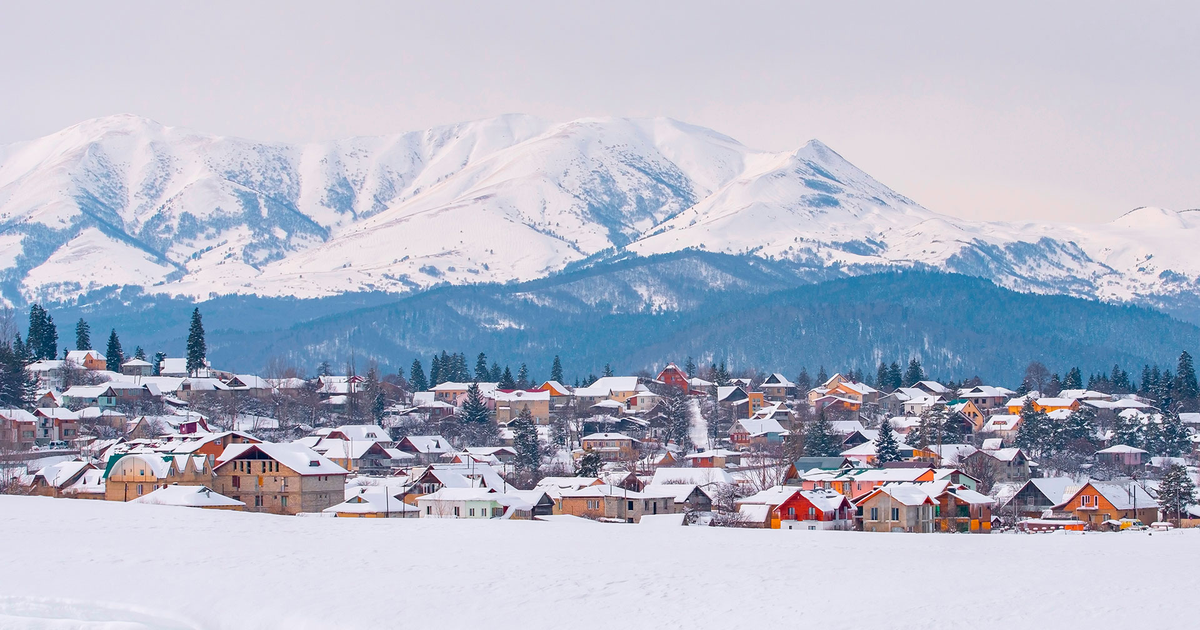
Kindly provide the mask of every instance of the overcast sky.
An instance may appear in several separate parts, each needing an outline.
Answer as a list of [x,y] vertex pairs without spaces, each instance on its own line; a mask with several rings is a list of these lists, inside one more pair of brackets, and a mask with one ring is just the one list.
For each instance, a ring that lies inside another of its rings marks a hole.
[[756,148],[785,151],[817,137],[884,183],[936,211],[971,218],[1107,221],[1139,205],[1200,208],[1200,3],[919,3],[725,3],[604,2],[566,3],[436,3],[231,4],[227,5],[4,3],[0,13],[0,144],[37,137],[85,119],[127,111],[167,124],[263,140],[306,140],[389,133],[519,111],[561,121],[584,116],[667,116],[716,129]]

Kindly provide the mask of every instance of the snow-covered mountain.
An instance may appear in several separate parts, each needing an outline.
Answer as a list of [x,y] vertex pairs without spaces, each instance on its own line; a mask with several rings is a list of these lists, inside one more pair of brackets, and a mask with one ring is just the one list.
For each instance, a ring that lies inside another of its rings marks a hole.
[[91,120],[37,140],[0,147],[0,290],[6,300],[67,298],[108,286],[139,286],[153,292],[197,296],[236,293],[309,297],[364,290],[410,291],[435,285],[535,279],[575,262],[694,249],[788,260],[813,269],[835,267],[853,274],[894,266],[924,266],[985,277],[1009,288],[1147,303],[1170,310],[1195,307],[1200,261],[1190,250],[1200,232],[1200,212],[1140,208],[1107,225],[976,223],[939,215],[888,189],[815,140],[791,154],[755,151],[717,132],[666,119],[586,119],[558,124],[520,114],[396,135],[297,145],[257,142],[186,131],[128,115]]

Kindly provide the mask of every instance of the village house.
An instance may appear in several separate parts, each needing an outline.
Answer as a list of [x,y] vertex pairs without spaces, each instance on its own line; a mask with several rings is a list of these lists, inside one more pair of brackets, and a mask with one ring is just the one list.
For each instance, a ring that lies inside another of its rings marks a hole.
[[36,441],[39,446],[44,446],[52,442],[68,442],[77,438],[79,434],[79,420],[78,413],[62,407],[36,409],[33,414],[37,419],[37,428]]
[[506,426],[518,417],[523,410],[528,410],[534,423],[538,425],[549,425],[551,395],[549,391],[536,391],[518,390],[508,391],[496,389],[493,394],[495,405],[495,416],[497,424]]
[[932,533],[934,529],[934,516],[937,503],[920,484],[908,483],[881,486],[855,502],[861,513],[863,531],[876,532],[893,532]]
[[292,515],[302,512],[319,512],[344,500],[344,490],[347,471],[323,456],[302,445],[269,443],[235,444],[228,446],[217,461],[212,488],[221,494],[245,503],[247,511]]
[[[846,496],[831,490],[817,490],[805,491],[795,487],[777,486],[738,501],[739,506],[766,505],[770,510],[770,519],[767,525],[773,529],[834,530],[853,530],[855,509]],[[753,509],[742,510],[738,509],[746,514],[755,513]]]
[[83,461],[67,461],[45,467],[34,474],[30,493],[38,496],[59,497],[66,496],[64,490],[78,482],[88,471],[97,470],[95,466]]
[[1004,507],[1004,513],[1013,516],[1031,518],[1041,517],[1043,513],[1068,499],[1067,490],[1073,491],[1080,485],[1068,477],[1031,478],[1018,490]]
[[988,415],[998,409],[1004,409],[1004,404],[1015,392],[1002,387],[997,387],[981,385],[967,389],[960,393],[960,397],[971,401],[977,409]]
[[773,373],[763,381],[760,387],[766,399],[775,402],[783,402],[795,396],[796,385],[779,373]]
[[786,436],[790,434],[777,420],[770,418],[764,419],[740,419],[734,422],[730,430],[730,440],[734,447],[742,449],[772,445],[781,443]]
[[136,358],[132,358],[121,364],[120,368],[123,375],[137,377],[153,375],[153,365],[146,361]]
[[935,520],[939,531],[947,532],[980,533],[991,533],[992,506],[996,503],[994,499],[965,487],[947,483],[946,489],[936,494]]
[[518,496],[499,492],[494,489],[482,487],[456,488],[445,487],[433,493],[420,496],[416,500],[419,516],[423,518],[484,519],[498,518],[511,519],[531,519],[533,506]]
[[594,433],[581,438],[581,446],[584,451],[592,451],[598,453],[604,461],[628,461],[637,459],[636,445],[639,441],[629,436],[619,433]]
[[110,501],[129,501],[145,495],[159,488],[173,484],[199,486],[208,486],[214,481],[214,475],[210,458],[203,456],[198,457],[150,452],[119,453],[109,459],[105,473],[105,498]]
[[656,380],[660,382],[667,387],[679,389],[686,393],[690,392],[689,376],[674,363],[670,363],[657,375]]
[[412,454],[419,464],[430,464],[441,461],[443,457],[454,452],[454,448],[447,439],[441,436],[405,436],[396,444],[396,448],[404,452]]
[[94,371],[105,371],[107,368],[107,362],[105,356],[94,350],[73,350],[66,353],[65,360],[85,370]]
[[1089,529],[1099,529],[1105,522],[1123,519],[1138,519],[1147,524],[1157,521],[1159,506],[1156,500],[1148,494],[1140,484],[1133,482],[1124,485],[1088,481],[1067,490],[1069,497],[1052,508],[1055,512],[1066,513],[1087,524]]
[[418,508],[403,501],[401,495],[397,493],[395,487],[383,486],[359,486],[347,489],[348,497],[343,502],[324,509],[323,513],[330,514],[342,518],[416,518],[420,515]]
[[1096,458],[1098,463],[1120,469],[1140,468],[1148,463],[1150,458],[1148,452],[1139,448],[1121,444],[1118,444],[1096,452]]
[[559,501],[562,513],[587,518],[612,522],[638,523],[644,515],[675,513],[674,495],[662,496],[656,493],[647,493],[628,490],[620,487],[602,484],[564,492]]
[[639,379],[635,376],[613,376],[609,377],[601,377],[589,386],[574,389],[574,395],[580,408],[588,408],[604,400],[610,400],[620,403],[624,403],[631,397],[637,394],[639,390]]

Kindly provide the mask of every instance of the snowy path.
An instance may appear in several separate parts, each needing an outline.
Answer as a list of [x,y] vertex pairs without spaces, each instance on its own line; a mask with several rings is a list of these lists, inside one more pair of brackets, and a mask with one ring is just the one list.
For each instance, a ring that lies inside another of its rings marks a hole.
[[1194,627],[1190,561],[1200,553],[1200,532],[1063,535],[921,535],[651,527],[581,523],[294,518],[76,500],[0,496],[0,540],[6,541],[0,575],[0,627],[43,630],[64,628],[228,630],[250,628],[545,628],[598,629],[767,627],[785,618],[798,627],[835,629],[964,627],[1005,630],[1046,626],[1168,628]]
[[706,423],[700,411],[700,405],[696,397],[690,397],[688,402],[690,418],[689,425],[689,435],[694,445],[701,450],[707,450],[709,442]]

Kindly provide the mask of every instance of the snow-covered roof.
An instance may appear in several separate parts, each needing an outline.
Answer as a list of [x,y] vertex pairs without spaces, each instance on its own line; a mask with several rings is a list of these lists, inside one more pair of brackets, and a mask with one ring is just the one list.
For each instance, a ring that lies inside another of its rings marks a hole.
[[321,475],[346,475],[347,471],[320,454],[301,444],[264,442],[256,444],[232,444],[226,447],[217,461],[217,469],[253,450],[259,451],[302,476]]
[[897,484],[880,486],[867,496],[869,497],[874,496],[881,493],[889,496],[896,501],[907,506],[916,506],[925,503],[933,503],[933,499],[930,495],[928,489],[921,484],[917,483],[899,483]]
[[750,419],[741,419],[736,422],[751,436],[758,436],[770,434],[785,434],[789,432],[776,420],[772,418],[752,418]]
[[772,506],[778,506],[801,491],[800,486],[775,486],[758,492],[753,495],[736,500],[737,505],[748,504],[762,504]]
[[497,402],[537,401],[549,401],[551,396],[549,390],[540,391],[522,390],[504,391],[496,389],[493,396]]
[[1093,488],[1103,496],[1118,510],[1129,510],[1134,509],[1135,505],[1139,508],[1157,508],[1159,503],[1139,484],[1135,483],[1121,484],[1090,481],[1082,484],[1078,484],[1067,489],[1062,502],[1055,506],[1056,509],[1063,507],[1089,486]]
[[830,429],[836,433],[844,433],[848,434],[856,431],[861,432],[865,431],[865,428],[859,420],[835,420],[829,422]]
[[651,481],[651,485],[689,484],[704,487],[713,484],[735,484],[736,480],[724,469],[716,468],[660,468],[656,469]]
[[41,478],[45,479],[47,484],[53,487],[58,488],[67,483],[77,476],[81,471],[92,467],[87,462],[79,461],[67,461],[57,463],[41,469],[34,475],[34,479]]
[[1127,445],[1119,444],[1097,451],[1097,454],[1131,454],[1135,453],[1146,454],[1149,452],[1142,449]]
[[53,408],[40,408],[36,409],[35,414],[45,417],[62,420],[79,420],[79,414],[64,407],[55,407]]
[[245,506],[244,502],[227,497],[216,492],[205,486],[198,486],[173,484],[162,488],[157,489],[147,494],[129,501],[135,503],[190,507],[230,507]]
[[918,381],[917,385],[923,386],[929,391],[939,394],[948,393],[950,390],[943,385],[935,381],[928,380]]
[[433,454],[452,452],[454,448],[447,439],[441,436],[406,436],[400,441],[410,444],[414,450],[420,453]]
[[619,433],[593,433],[581,438],[581,441],[586,440],[590,441],[603,440],[629,440],[633,442],[638,442],[638,440],[626,435]]
[[1036,399],[1036,404],[1043,407],[1067,407],[1071,406],[1076,402],[1075,399],[1060,397],[1045,397]]
[[765,379],[762,386],[775,387],[792,387],[796,386],[781,373],[773,373]]
[[989,417],[982,429],[983,432],[992,432],[1011,431],[1018,425],[1021,420],[1020,415],[997,414]]
[[578,397],[599,397],[612,395],[613,392],[631,392],[637,390],[638,381],[638,377],[634,376],[613,376],[609,377],[602,377],[587,387],[575,388],[574,395]]
[[347,494],[354,493],[343,502],[322,510],[325,513],[374,514],[383,514],[412,513],[419,512],[419,508],[408,504],[392,495],[392,490],[385,486],[359,486],[358,488],[348,489]]

